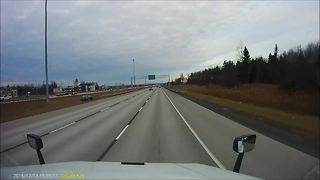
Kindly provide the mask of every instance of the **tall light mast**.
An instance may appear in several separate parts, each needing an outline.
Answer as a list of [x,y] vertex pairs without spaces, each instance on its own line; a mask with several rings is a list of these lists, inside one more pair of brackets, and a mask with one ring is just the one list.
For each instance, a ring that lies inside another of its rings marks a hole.
[[49,102],[49,93],[48,78],[48,70],[47,55],[47,0],[45,0],[45,66],[46,82],[46,101]]
[[135,71],[135,60],[133,58],[133,84],[136,85]]

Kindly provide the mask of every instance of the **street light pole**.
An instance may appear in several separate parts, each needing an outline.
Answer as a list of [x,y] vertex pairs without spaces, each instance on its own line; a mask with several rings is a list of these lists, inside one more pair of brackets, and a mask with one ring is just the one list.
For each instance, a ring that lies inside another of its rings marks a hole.
[[133,58],[133,81],[134,83],[132,84],[136,85],[135,71],[135,62]]
[[48,70],[47,55],[47,0],[45,0],[45,66],[46,82],[46,101],[49,102],[49,94],[48,79]]

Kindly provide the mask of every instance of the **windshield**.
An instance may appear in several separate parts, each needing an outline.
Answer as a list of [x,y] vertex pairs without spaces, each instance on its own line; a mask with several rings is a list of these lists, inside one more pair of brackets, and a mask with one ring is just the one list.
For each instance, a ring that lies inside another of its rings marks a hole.
[[319,38],[319,1],[72,1],[62,0],[16,1],[2,0],[1,5],[1,131],[1,170],[9,167],[79,161],[88,162],[165,163],[195,163],[266,179],[306,179],[319,178],[319,89],[320,85],[319,66],[320,43]]

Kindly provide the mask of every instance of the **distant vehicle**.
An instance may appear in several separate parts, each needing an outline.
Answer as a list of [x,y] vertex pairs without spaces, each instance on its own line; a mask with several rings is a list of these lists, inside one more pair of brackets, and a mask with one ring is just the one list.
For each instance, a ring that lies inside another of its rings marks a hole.
[[7,101],[12,99],[12,96],[2,96],[1,99],[1,101]]
[[85,95],[81,96],[80,100],[83,101],[88,101],[93,100],[93,99],[92,95]]
[[154,88],[150,87],[149,90],[152,91],[153,89]]
[[61,96],[68,95],[68,92],[63,92],[56,94],[56,96]]

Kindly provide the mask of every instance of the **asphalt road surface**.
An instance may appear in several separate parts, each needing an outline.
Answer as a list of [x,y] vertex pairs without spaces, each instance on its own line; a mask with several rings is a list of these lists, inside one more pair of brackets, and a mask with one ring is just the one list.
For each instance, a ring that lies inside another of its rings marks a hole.
[[253,133],[257,135],[256,149],[245,154],[240,172],[245,174],[268,179],[296,179],[309,178],[319,173],[319,159],[306,154],[267,137],[203,107],[164,88],[155,88],[152,92],[147,89],[112,97],[64,109],[25,118],[1,124],[1,166],[10,166],[38,164],[36,152],[30,148],[26,141],[26,133],[33,133],[42,136],[44,146],[42,150],[46,163],[73,161],[110,161],[188,163],[199,163],[232,170],[237,155],[232,149],[233,138],[242,134]]

